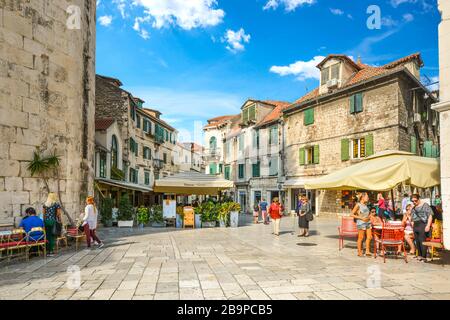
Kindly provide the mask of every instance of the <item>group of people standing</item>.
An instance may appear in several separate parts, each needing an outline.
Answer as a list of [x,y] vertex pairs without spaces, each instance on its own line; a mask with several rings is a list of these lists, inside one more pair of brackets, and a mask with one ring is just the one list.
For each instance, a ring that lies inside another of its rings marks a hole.
[[[403,219],[401,223],[405,232],[405,240],[410,249],[408,254],[412,255],[420,261],[426,261],[427,255],[427,248],[423,245],[427,238],[431,237],[431,229],[433,221],[434,213],[430,205],[421,199],[419,194],[414,194],[410,197],[405,196],[402,202]],[[375,206],[370,207],[369,202],[369,197],[367,192],[362,192],[357,195],[358,200],[352,211],[351,216],[355,219],[358,232],[357,249],[358,247],[358,256],[363,257],[363,243],[365,238],[366,245],[365,256],[371,256],[370,245],[372,237],[379,238],[380,234],[372,232],[372,226],[381,225],[385,223],[386,215],[384,210],[388,209],[384,206],[380,206],[380,202],[383,198],[378,195],[378,214]],[[400,247],[397,252],[400,253]]]
[[[254,222],[256,225],[259,221],[259,213],[261,212],[264,225],[265,224],[269,224],[269,217],[273,224],[273,234],[278,237],[280,233],[280,223],[283,216],[284,206],[280,202],[278,197],[274,197],[271,204],[269,205],[264,198],[258,203],[255,203],[253,213]],[[309,237],[309,223],[312,219],[312,208],[307,197],[305,196],[299,196],[297,205],[295,210],[298,218],[298,225],[300,229],[299,237]]]
[[[29,233],[34,228],[44,228],[47,242],[46,246],[47,252],[47,256],[54,256],[54,249],[57,238],[64,232],[62,221],[62,208],[56,193],[49,193],[46,201],[43,206],[42,217],[38,217],[35,209],[31,207],[26,209],[26,215],[22,220],[18,228],[23,228],[25,232]],[[103,243],[98,237],[96,233],[98,216],[98,211],[95,205],[94,198],[90,196],[86,200],[86,204],[84,212],[81,217],[79,229],[82,229],[86,236],[87,246],[90,249],[92,240],[100,249],[103,245]],[[38,232],[32,236],[35,237],[42,237],[42,233]]]

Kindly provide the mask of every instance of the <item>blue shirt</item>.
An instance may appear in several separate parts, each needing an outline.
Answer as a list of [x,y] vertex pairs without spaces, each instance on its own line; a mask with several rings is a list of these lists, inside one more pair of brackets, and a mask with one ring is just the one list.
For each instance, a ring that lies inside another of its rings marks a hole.
[[264,201],[262,201],[261,203],[260,201],[260,206],[262,211],[267,211],[267,209],[268,203]]
[[[35,216],[29,216],[21,221],[19,227],[23,228],[27,234],[32,228],[39,227],[44,228],[44,222],[39,217]],[[40,238],[43,234],[42,232],[33,232],[31,238],[34,240],[39,240]]]

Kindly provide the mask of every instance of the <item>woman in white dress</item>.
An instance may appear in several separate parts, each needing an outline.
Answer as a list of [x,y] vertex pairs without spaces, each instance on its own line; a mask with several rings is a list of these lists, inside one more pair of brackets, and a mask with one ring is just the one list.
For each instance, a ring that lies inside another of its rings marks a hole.
[[96,206],[95,207],[94,197],[90,196],[86,200],[86,204],[85,211],[82,224],[84,228],[85,236],[86,234],[87,247],[90,248],[91,246],[91,237],[94,241],[94,244],[97,244],[99,248],[103,247],[103,243],[98,237],[96,233],[98,213]]

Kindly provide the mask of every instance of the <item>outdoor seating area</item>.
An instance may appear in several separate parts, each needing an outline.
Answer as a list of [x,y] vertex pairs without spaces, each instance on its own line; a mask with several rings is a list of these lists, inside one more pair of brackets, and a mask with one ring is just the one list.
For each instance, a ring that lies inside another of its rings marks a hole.
[[9,261],[13,258],[24,258],[28,261],[31,254],[40,256],[41,254],[46,255],[46,244],[47,242],[45,230],[44,228],[33,228],[28,233],[21,228],[17,229],[13,229],[9,231],[0,231],[0,260],[6,259]]

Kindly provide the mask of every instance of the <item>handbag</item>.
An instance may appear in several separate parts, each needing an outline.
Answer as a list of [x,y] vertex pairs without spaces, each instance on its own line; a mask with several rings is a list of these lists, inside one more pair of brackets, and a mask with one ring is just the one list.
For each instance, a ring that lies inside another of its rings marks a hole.
[[61,236],[62,230],[62,223],[58,221],[55,221],[55,222],[52,229],[52,234],[55,236],[59,236],[57,237]]
[[312,212],[307,212],[309,213],[306,213],[305,217],[308,222],[310,222],[314,220],[314,214],[313,216]]

